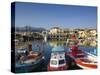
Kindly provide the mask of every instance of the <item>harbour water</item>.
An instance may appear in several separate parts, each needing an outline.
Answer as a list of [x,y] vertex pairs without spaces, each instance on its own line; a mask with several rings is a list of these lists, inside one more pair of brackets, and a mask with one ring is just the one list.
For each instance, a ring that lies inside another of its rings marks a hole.
[[[47,70],[47,66],[48,66],[51,54],[51,51],[53,47],[59,46],[63,46],[66,53],[69,49],[69,48],[66,44],[66,42],[62,41],[50,41],[46,42],[40,41],[33,41],[32,44],[32,48],[33,52],[35,50],[43,50],[43,54],[45,59],[44,60],[44,61],[37,66],[36,64],[37,67],[29,71],[28,71],[28,67],[24,72],[20,70],[21,69],[16,69],[16,72],[23,72],[23,73],[26,72],[38,72],[49,71]],[[70,70],[72,70],[83,69],[81,68],[75,64],[74,65],[70,64],[74,62],[74,60],[67,56],[66,59],[67,61],[68,59],[68,64],[70,65],[68,69],[65,71]],[[94,52],[95,48],[96,47],[86,46],[88,47],[84,46],[86,47],[82,46],[78,46],[80,47],[78,48],[87,52],[94,53],[92,54],[97,55],[97,53],[95,50]],[[28,65],[24,65],[24,67],[26,66]]]

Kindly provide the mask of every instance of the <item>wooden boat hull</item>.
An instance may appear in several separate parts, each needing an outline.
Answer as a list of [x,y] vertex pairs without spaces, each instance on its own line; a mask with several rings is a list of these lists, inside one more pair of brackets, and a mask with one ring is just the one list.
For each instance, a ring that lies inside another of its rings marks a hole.
[[24,64],[20,64],[16,63],[16,67],[15,68],[17,73],[19,73],[22,72],[20,73],[24,72],[22,73],[27,72],[31,72],[32,71],[43,63],[45,61],[43,59],[39,59],[41,60],[35,63]]
[[97,64],[96,63],[86,62],[85,62],[80,59],[75,59],[76,64],[84,69],[96,69],[97,68]]
[[84,69],[96,69],[97,67],[97,61],[96,57],[85,52],[83,53],[79,53],[75,55],[73,54],[75,53],[69,52],[68,55],[74,59],[76,64],[80,67]]

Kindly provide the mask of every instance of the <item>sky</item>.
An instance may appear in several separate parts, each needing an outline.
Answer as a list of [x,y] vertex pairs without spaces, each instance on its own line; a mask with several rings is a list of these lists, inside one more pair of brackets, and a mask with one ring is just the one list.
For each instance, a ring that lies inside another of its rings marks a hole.
[[50,28],[54,27],[69,28],[96,28],[97,24],[97,9],[96,7],[84,6],[80,6],[68,5],[48,4],[31,3],[29,3],[17,2],[15,8],[15,26],[20,27],[26,26],[26,25],[34,27],[41,27],[49,29]]

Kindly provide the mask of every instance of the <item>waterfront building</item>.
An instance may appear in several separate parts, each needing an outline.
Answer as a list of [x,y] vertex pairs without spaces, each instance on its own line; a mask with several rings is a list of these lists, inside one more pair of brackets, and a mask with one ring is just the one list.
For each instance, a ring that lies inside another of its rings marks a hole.
[[49,30],[49,34],[56,34],[60,33],[60,34],[64,32],[63,29],[62,29],[58,27],[54,27]]
[[92,43],[89,45],[94,46],[96,47],[97,45],[97,41],[94,40],[90,42]]
[[79,30],[78,33],[79,38],[84,38],[86,35],[84,30]]
[[90,32],[91,36],[94,36],[94,38],[97,34],[97,30],[95,29],[91,29]]
[[58,27],[54,27],[50,29],[49,32],[49,37],[50,39],[61,40],[66,40],[67,38],[67,33],[68,31],[60,28]]

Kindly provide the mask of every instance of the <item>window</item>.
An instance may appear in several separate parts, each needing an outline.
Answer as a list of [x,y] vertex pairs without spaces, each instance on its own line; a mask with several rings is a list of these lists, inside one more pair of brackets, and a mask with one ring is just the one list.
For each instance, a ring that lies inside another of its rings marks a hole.
[[57,65],[57,61],[53,60],[51,60],[51,64],[56,65]]
[[59,60],[59,64],[64,64],[64,60]]

